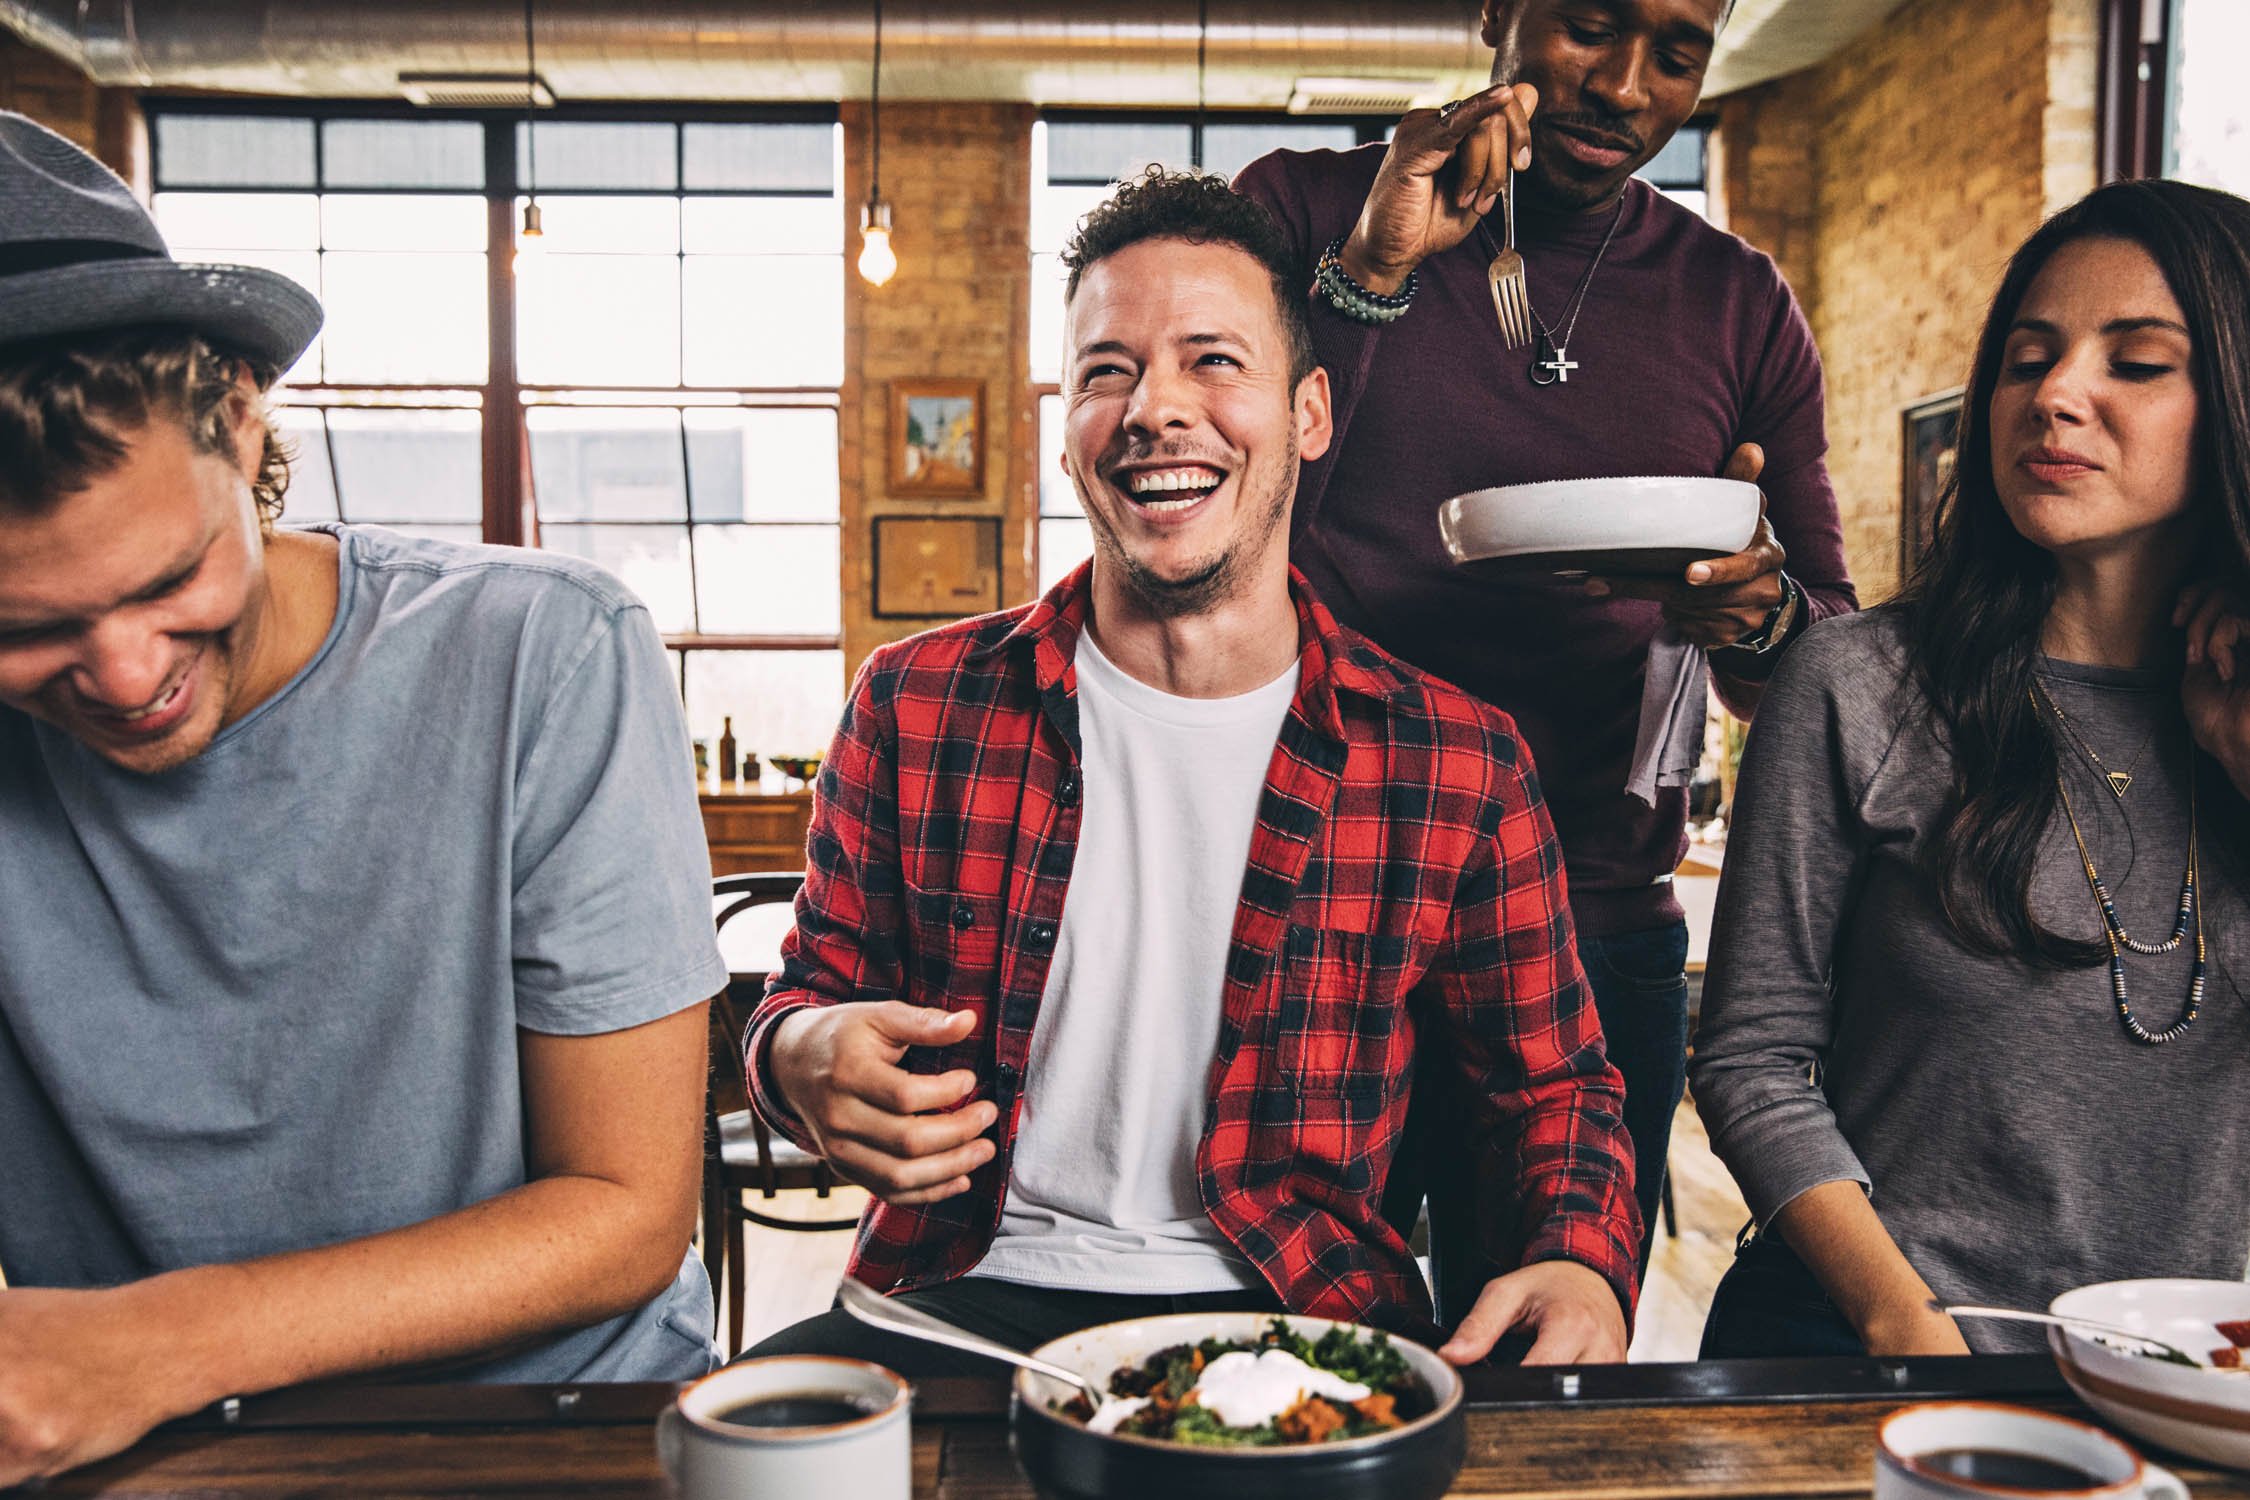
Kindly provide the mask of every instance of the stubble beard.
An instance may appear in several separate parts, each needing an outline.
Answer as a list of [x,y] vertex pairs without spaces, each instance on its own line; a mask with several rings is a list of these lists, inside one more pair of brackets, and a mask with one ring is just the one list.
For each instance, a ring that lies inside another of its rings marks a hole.
[[1097,551],[1117,570],[1121,583],[1152,616],[1165,619],[1187,618],[1211,612],[1234,598],[1246,587],[1256,559],[1262,556],[1276,531],[1284,524],[1299,472],[1295,438],[1292,434],[1276,481],[1260,508],[1257,522],[1248,534],[1238,534],[1219,554],[1184,577],[1165,577],[1127,552],[1110,529],[1097,524],[1094,530]]

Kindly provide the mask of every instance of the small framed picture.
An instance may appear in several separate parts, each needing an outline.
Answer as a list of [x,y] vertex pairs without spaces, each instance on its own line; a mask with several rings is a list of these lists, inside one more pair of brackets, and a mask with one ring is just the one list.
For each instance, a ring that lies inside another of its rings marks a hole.
[[1902,493],[1899,541],[1899,575],[1902,582],[1910,576],[1932,541],[1939,498],[1954,473],[1958,428],[1963,392],[1958,387],[1909,404],[1902,411]]
[[974,379],[928,379],[892,380],[889,458],[889,494],[904,497],[971,497],[983,494],[984,406],[982,381]]
[[1000,558],[1003,522],[997,517],[965,516],[878,516],[873,523],[874,615],[881,618],[951,619],[998,610],[1001,606]]

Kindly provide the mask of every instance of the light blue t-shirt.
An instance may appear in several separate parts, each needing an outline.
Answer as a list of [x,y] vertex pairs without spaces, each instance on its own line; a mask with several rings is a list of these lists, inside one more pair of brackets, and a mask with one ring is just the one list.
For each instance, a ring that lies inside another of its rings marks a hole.
[[[577,1036],[631,1028],[703,1001],[727,980],[712,932],[707,860],[679,703],[662,645],[645,608],[600,569],[554,554],[413,540],[376,528],[322,527],[340,541],[338,616],[321,649],[292,681],[184,766],[154,777],[123,772],[51,727],[0,707],[0,1266],[12,1286],[100,1287],[171,1269],[328,1244],[431,1219],[526,1182],[517,1029]],[[647,1307],[450,1377],[535,1382],[674,1379],[702,1374],[714,1364],[708,1280],[691,1254],[670,1288]]]

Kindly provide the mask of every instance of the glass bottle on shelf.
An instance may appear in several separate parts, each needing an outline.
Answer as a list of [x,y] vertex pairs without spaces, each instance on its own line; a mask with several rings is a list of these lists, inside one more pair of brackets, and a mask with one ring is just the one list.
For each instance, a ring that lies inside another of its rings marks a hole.
[[719,741],[719,773],[722,783],[732,785],[737,779],[738,764],[737,755],[737,742],[733,732],[731,716],[723,718],[722,734]]

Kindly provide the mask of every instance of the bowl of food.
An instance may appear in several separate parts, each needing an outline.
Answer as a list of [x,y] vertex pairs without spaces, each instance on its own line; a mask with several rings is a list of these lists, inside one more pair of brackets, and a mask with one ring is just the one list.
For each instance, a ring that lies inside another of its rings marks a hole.
[[1112,1395],[1099,1412],[1062,1382],[1027,1371],[1015,1377],[1011,1441],[1019,1462],[1041,1496],[1053,1500],[1162,1497],[1166,1500],[1307,1500],[1437,1500],[1450,1486],[1466,1455],[1461,1380],[1452,1367],[1418,1344],[1347,1323],[1302,1316],[1246,1313],[1165,1315],[1099,1326],[1055,1340],[1033,1352],[1046,1361],[1091,1374]]
[[1754,483],[1717,478],[1638,476],[1603,479],[1549,481],[1477,490],[1449,499],[1439,509],[1440,535],[1453,561],[1487,570],[1574,572],[1678,577],[1691,563],[1743,551],[1750,543],[1762,507],[1761,493]]
[[2175,1278],[2109,1282],[2078,1288],[2055,1298],[2048,1309],[2057,1316],[2080,1317],[2149,1335],[2195,1358],[2192,1366],[2089,1332],[2049,1328],[2049,1344],[2067,1383],[2097,1414],[2153,1444],[2211,1462],[2250,1469],[2250,1339],[2250,1282]]
[[807,755],[784,755],[768,754],[766,761],[786,777],[808,785],[817,776],[823,757],[817,754]]

